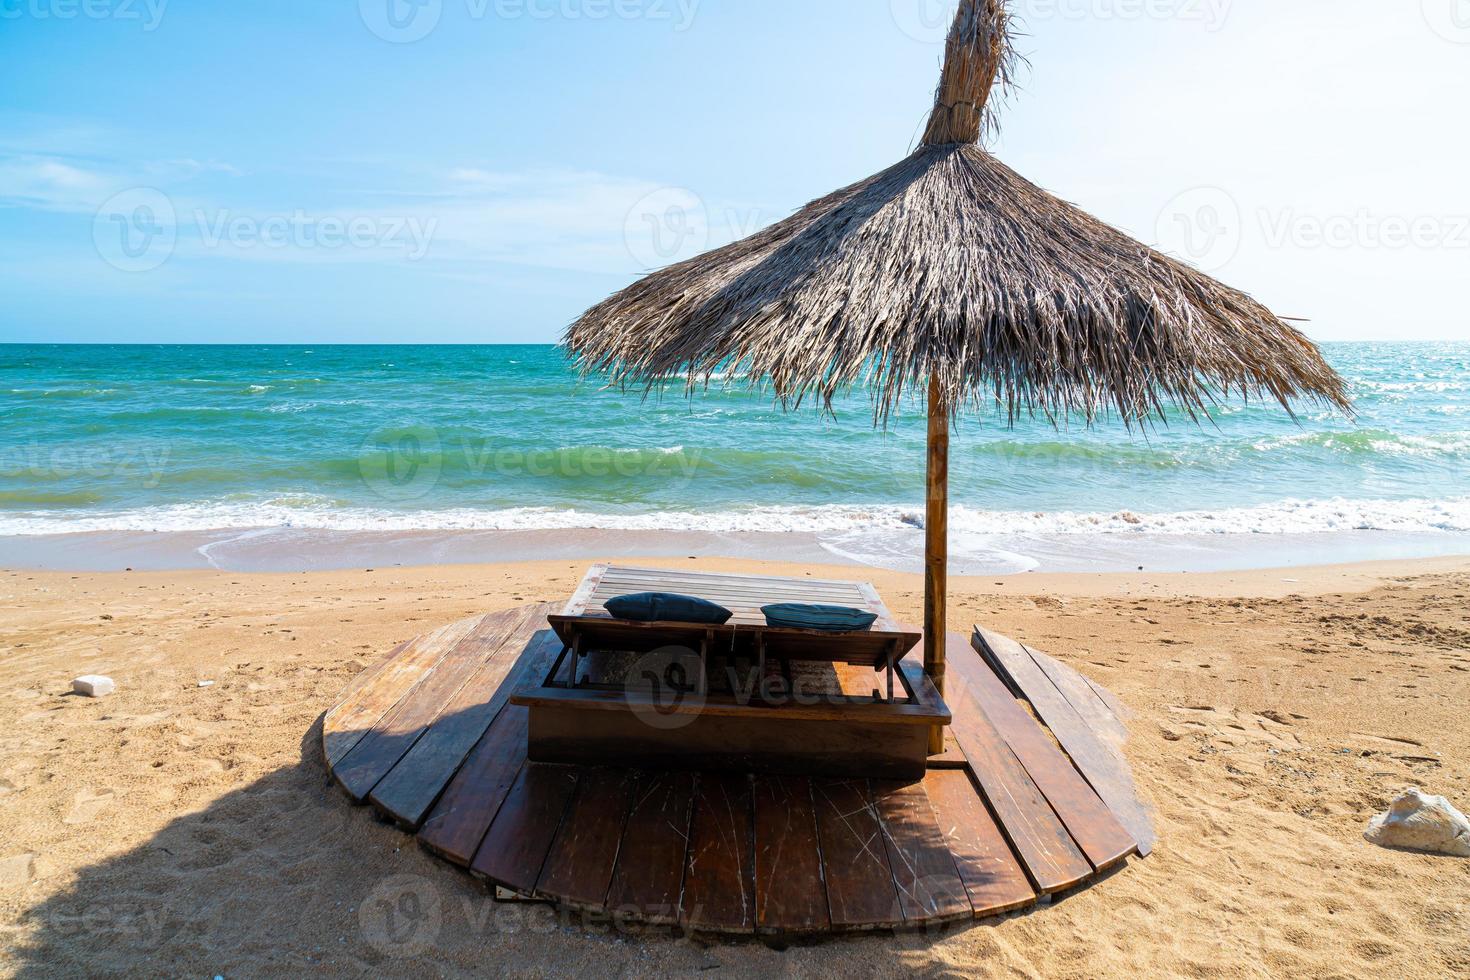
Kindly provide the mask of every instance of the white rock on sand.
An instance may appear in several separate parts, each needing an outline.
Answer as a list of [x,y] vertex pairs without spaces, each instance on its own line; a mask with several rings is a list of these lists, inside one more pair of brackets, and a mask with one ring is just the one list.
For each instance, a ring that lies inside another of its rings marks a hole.
[[86,675],[73,679],[72,684],[72,692],[89,697],[102,697],[111,693],[115,690],[115,683],[111,678],[99,675]]
[[29,882],[34,876],[34,862],[36,855],[32,853],[25,853],[0,859],[0,887],[13,887],[23,885]]
[[1400,848],[1445,855],[1470,857],[1470,821],[1443,797],[1425,796],[1419,788],[1410,788],[1394,801],[1388,812],[1373,819],[1364,835],[1367,840],[1384,847]]

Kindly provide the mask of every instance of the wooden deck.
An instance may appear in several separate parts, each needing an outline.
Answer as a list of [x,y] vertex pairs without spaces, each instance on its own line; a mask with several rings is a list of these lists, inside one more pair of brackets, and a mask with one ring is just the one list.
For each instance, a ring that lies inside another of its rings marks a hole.
[[[1024,652],[1051,696],[1071,708],[1055,741],[1009,690],[1025,667],[999,675],[962,635],[948,637],[952,738],[917,782],[545,765],[526,759],[528,713],[509,698],[526,680],[547,672],[562,646],[545,624],[549,613],[582,614],[631,589],[683,591],[720,601],[751,621],[770,600],[831,601],[871,607],[889,630],[899,627],[874,591],[860,584],[596,568],[570,603],[529,606],[448,626],[406,643],[356,681],[323,719],[324,756],[334,779],[354,801],[371,805],[443,859],[519,896],[639,922],[728,935],[801,935],[926,926],[998,915],[1086,882],[1153,844],[1146,816],[1117,772],[1123,725],[1104,693],[1054,660],[1041,669],[1035,654],[990,632],[976,641],[982,648]],[[1085,704],[1085,715],[1059,694],[1063,686]]]

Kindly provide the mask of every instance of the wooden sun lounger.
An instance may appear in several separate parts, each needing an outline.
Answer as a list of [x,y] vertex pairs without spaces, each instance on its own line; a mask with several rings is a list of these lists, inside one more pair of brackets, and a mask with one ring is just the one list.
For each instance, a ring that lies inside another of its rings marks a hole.
[[[562,613],[547,617],[561,651],[548,668],[519,686],[510,703],[529,710],[528,758],[533,762],[619,765],[630,759],[664,768],[916,779],[925,772],[928,730],[951,721],[949,709],[922,671],[901,666],[902,659],[921,642],[920,634],[901,630],[872,587],[862,583],[594,566]],[[603,604],[615,596],[641,591],[664,591],[698,596],[731,608],[736,613],[729,624],[639,623],[611,618]],[[872,611],[878,618],[875,631],[836,633],[767,627],[760,607],[777,602],[840,604]],[[663,650],[687,662],[688,672],[673,683],[645,689],[600,655],[645,654]],[[836,689],[806,688],[803,684],[820,665],[832,665],[816,672],[837,681]],[[882,692],[853,678],[866,670],[885,674]],[[711,683],[712,663],[727,666],[731,683],[717,687]],[[767,687],[768,669],[777,665],[773,680],[788,682],[785,689]]]

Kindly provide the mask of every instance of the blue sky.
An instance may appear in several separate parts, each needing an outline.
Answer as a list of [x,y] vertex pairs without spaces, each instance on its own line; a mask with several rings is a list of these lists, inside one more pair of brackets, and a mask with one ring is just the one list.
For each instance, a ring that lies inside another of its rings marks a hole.
[[[755,230],[814,198],[896,162],[917,140],[936,79],[949,0],[383,0],[0,0],[0,341],[549,342],[583,309],[648,269]],[[1470,338],[1465,286],[1470,269],[1470,126],[1470,2],[1461,0],[1015,0],[1029,63],[992,149],[1029,178],[1142,239],[1195,262],[1306,324],[1319,340]]]

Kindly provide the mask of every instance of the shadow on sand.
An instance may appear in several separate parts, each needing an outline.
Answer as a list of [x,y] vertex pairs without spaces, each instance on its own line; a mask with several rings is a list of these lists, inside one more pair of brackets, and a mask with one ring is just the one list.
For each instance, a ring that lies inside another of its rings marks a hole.
[[875,934],[778,951],[750,941],[710,945],[654,928],[591,921],[541,905],[495,902],[476,880],[430,856],[400,831],[347,802],[325,771],[319,718],[301,741],[301,759],[172,821],[144,844],[84,868],[67,887],[20,915],[21,932],[10,944],[11,961],[17,977],[100,976],[454,975],[645,973],[715,969],[816,971],[844,959],[904,972],[934,964],[934,942],[974,928],[968,925],[932,934]]

